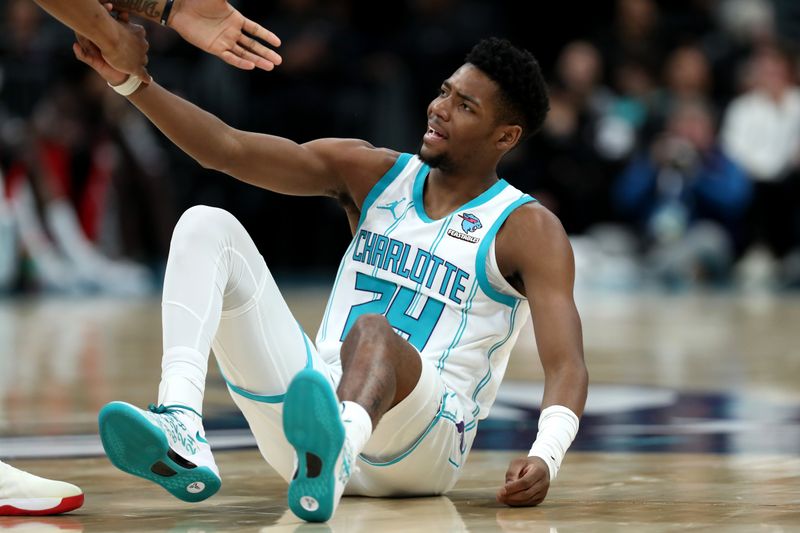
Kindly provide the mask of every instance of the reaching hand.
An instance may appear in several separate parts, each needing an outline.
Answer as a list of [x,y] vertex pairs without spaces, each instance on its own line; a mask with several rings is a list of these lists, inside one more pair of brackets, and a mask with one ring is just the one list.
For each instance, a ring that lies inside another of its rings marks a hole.
[[280,39],[273,33],[256,23],[246,18],[225,0],[176,0],[167,24],[180,34],[185,40],[207,52],[217,56],[226,62],[241,69],[250,70],[257,67],[269,71],[282,62],[281,56],[257,40],[260,39],[275,47],[280,46]]
[[110,65],[101,53],[100,49],[93,43],[84,37],[76,34],[77,42],[73,44],[73,52],[78,59],[88,65],[110,84],[115,86],[124,83],[128,77],[128,74],[116,69]]
[[[109,47],[102,52],[102,58],[116,70],[137,76],[145,82],[149,83],[151,79],[145,67],[148,61],[147,55],[149,44],[146,39],[145,30],[141,25],[127,24],[127,15],[119,17],[121,22],[116,24],[119,29],[119,34],[115,46]],[[111,10],[111,4],[105,4],[106,9]]]
[[544,461],[537,457],[527,457],[513,460],[510,464],[505,477],[506,483],[498,492],[496,497],[498,502],[511,506],[536,506],[544,500],[549,489],[550,481],[550,476],[548,467]]

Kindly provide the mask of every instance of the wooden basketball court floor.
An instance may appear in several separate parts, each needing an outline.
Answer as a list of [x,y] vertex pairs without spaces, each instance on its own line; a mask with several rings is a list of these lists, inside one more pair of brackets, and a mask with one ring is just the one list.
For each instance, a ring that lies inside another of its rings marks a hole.
[[[535,508],[507,508],[493,500],[509,460],[526,452],[534,435],[543,378],[530,333],[524,334],[514,353],[491,417],[480,425],[477,440],[460,482],[450,494],[438,498],[390,499],[345,498],[333,520],[326,524],[304,524],[287,511],[284,483],[260,457],[215,368],[211,364],[206,407],[207,429],[224,479],[220,494],[201,504],[184,504],[153,485],[115,470],[100,452],[95,415],[105,402],[119,398],[142,406],[154,401],[160,368],[160,310],[158,300],[70,299],[0,300],[0,458],[35,473],[76,483],[86,491],[86,506],[74,513],[53,518],[0,518],[0,531],[158,531],[181,532],[264,531],[321,531],[344,532],[401,531],[449,532],[476,531],[536,532],[691,531],[778,532],[800,530],[800,297],[757,294],[618,294],[598,292],[579,295],[591,386],[580,433],[545,503]],[[288,302],[307,331],[315,332],[326,294],[324,288],[296,287],[285,291]]]

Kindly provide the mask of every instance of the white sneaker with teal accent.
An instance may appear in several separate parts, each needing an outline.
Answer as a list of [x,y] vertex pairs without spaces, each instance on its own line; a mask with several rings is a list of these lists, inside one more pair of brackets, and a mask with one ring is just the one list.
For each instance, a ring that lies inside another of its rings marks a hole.
[[346,437],[345,429],[340,416],[340,405],[330,384],[320,373],[311,369],[306,369],[297,374],[289,386],[284,400],[283,423],[285,436],[296,452],[297,469],[288,489],[288,503],[292,512],[300,518],[312,522],[323,522],[331,518],[340,500],[355,465],[356,454]]
[[196,502],[204,500],[218,491],[221,485],[221,479],[208,442],[205,438],[201,416],[189,407],[177,405],[161,406],[150,405],[146,411],[124,402],[111,402],[102,408],[99,415],[100,438],[111,463],[123,471],[159,484],[176,497],[187,502]]

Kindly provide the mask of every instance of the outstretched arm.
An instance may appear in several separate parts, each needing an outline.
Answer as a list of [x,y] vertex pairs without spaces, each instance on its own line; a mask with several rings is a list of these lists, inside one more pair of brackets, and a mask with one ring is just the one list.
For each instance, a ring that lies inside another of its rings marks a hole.
[[141,17],[161,23],[166,16],[166,24],[175,30],[188,42],[238,68],[249,70],[257,67],[269,71],[281,63],[281,57],[273,50],[264,45],[261,40],[274,47],[280,46],[280,40],[275,34],[253,21],[246,18],[225,0],[134,0],[109,0],[116,10],[129,12]]
[[[392,152],[374,148],[364,141],[344,139],[322,139],[301,145],[285,138],[242,131],[229,126],[218,118],[170,92],[154,82],[148,85],[142,85],[128,97],[170,140],[204,167],[224,172],[238,179],[272,191],[295,195],[322,195],[351,198],[355,205],[359,205],[375,181],[392,166],[397,155]],[[75,55],[98,72],[106,81],[115,86],[125,82],[128,76],[112,68],[100,55],[97,47],[84,39],[72,46]]]
[[150,80],[146,71],[148,43],[145,38],[145,31],[139,26],[118,23],[97,0],[35,0],[39,6],[77,33],[85,36],[99,47],[105,60],[116,69],[127,74],[133,74],[144,80]]
[[514,506],[537,505],[543,501],[561,461],[577,430],[578,418],[582,415],[588,390],[588,376],[584,361],[580,319],[573,299],[574,261],[570,243],[558,219],[541,205],[530,204],[517,209],[509,218],[497,237],[496,254],[501,272],[519,281],[531,308],[537,345],[545,376],[545,387],[538,436],[529,456],[512,461],[506,474],[506,482],[497,495],[498,501]]

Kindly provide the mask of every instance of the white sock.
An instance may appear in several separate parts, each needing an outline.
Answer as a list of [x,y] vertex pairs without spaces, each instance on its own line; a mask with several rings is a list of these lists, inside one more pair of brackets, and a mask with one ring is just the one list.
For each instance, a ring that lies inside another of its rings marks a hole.
[[193,349],[182,347],[174,347],[167,350],[162,359],[162,375],[159,387],[158,403],[164,405],[185,405],[195,410],[198,414],[202,414],[202,405],[207,371],[208,357]]
[[370,437],[373,429],[371,419],[368,413],[360,404],[349,401],[342,401],[341,416],[345,429],[346,435],[355,454],[361,453]]

